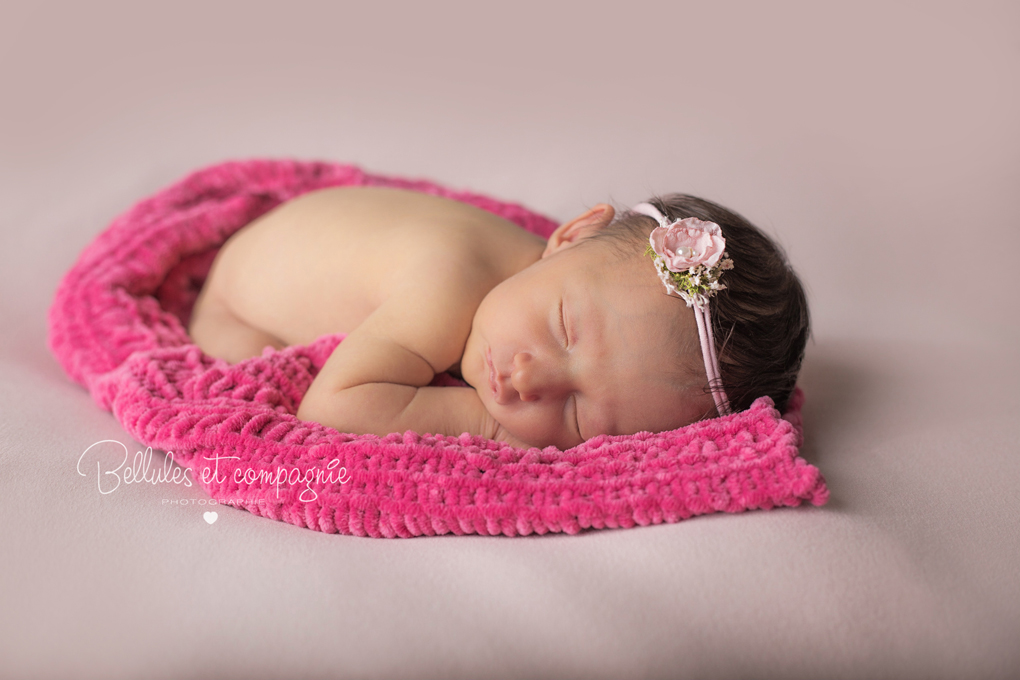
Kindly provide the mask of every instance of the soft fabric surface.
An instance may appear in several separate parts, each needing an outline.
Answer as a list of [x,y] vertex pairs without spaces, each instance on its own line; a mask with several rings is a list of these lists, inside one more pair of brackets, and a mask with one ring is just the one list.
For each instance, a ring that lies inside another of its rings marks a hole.
[[768,397],[759,398],[748,410],[663,433],[596,437],[568,451],[521,449],[466,433],[458,438],[414,433],[354,436],[294,417],[303,395],[343,335],[323,336],[310,345],[273,349],[234,365],[204,355],[185,333],[188,314],[217,249],[235,231],[283,201],[316,188],[344,185],[377,185],[408,188],[460,200],[493,212],[545,237],[556,224],[524,208],[471,193],[451,191],[433,183],[381,177],[348,165],[286,161],[255,160],[221,164],[196,172],[124,213],[88,247],[61,284],[50,312],[50,348],[71,375],[140,442],[169,452],[215,500],[242,507],[259,515],[326,532],[384,537],[454,534],[516,535],[673,522],[704,513],[825,503],[829,493],[817,468],[798,457],[801,393],[794,395],[787,420],[781,418]]

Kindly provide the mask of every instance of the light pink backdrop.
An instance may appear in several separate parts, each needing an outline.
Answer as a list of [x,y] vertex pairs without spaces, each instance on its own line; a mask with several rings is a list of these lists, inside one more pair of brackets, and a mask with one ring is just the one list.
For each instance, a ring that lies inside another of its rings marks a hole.
[[[0,20],[0,677],[639,677],[1020,677],[1020,422],[1020,304],[1020,201],[1020,7],[1015,3],[333,3],[3,3]],[[212,527],[201,520],[202,507],[165,504],[164,499],[203,499],[198,490],[136,484],[103,496],[74,466],[85,447],[104,438],[137,445],[64,374],[46,350],[46,312],[58,281],[90,240],[127,206],[203,164],[257,156],[335,160],[489,193],[566,219],[603,200],[624,208],[655,192],[688,191],[733,207],[778,237],[807,284],[816,329],[804,369],[806,457],[824,471],[833,493],[829,506],[700,518],[677,525],[516,540],[471,537],[384,541],[320,535],[223,507]]]

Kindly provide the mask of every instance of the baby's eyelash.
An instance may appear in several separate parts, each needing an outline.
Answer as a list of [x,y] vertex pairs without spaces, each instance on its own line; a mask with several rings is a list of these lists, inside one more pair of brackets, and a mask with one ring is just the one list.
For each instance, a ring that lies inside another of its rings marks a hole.
[[574,406],[575,426],[578,434],[584,441],[584,438],[581,434],[580,429],[578,408],[576,395],[573,396]]
[[569,339],[567,335],[567,330],[565,324],[565,320],[563,312],[563,301],[561,298],[559,305],[559,317],[560,327],[563,335],[564,341],[565,346],[569,344]]

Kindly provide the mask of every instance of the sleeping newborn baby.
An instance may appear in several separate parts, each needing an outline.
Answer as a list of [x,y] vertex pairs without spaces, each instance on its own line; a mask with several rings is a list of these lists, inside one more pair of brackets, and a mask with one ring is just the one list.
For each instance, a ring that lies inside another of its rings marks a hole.
[[[192,314],[188,333],[204,352],[232,363],[261,354],[264,347],[306,344],[325,334],[346,333],[308,389],[296,415],[348,433],[383,435],[407,430],[445,435],[474,434],[520,446],[571,448],[594,436],[668,430],[749,406],[755,398],[768,394],[782,410],[795,385],[808,333],[808,311],[803,289],[778,246],[745,219],[713,203],[680,193],[656,198],[620,215],[608,204],[599,204],[558,227],[547,241],[477,207],[420,192],[380,187],[335,187],[307,193],[278,206],[235,233],[218,252]],[[462,379],[469,387],[429,386],[441,371]]]

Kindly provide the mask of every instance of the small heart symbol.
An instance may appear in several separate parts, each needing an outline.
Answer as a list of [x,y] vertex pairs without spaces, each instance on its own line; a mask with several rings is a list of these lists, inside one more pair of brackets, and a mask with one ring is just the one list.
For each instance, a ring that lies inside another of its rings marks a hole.
[[210,525],[214,523],[218,518],[218,513],[210,511],[211,512],[205,512],[203,516],[204,520]]

